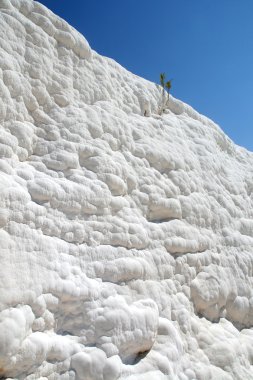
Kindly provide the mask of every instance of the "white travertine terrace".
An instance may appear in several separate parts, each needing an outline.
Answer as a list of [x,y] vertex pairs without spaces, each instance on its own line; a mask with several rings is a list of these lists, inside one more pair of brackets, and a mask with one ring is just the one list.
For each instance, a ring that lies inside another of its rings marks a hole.
[[30,0],[0,0],[0,278],[0,377],[12,379],[109,380],[214,380],[253,379],[253,154],[235,145],[217,125],[185,104],[171,97],[166,111],[160,117],[161,90],[158,86],[132,74],[115,62],[92,51],[84,37],[42,5]]

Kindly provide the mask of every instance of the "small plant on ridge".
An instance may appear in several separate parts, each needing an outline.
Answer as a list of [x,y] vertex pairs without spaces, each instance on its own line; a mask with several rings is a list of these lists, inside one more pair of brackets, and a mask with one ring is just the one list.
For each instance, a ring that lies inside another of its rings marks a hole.
[[[173,81],[171,80],[170,80],[166,82],[166,75],[165,73],[161,73],[160,76],[160,84],[162,88],[162,102],[161,107],[159,111],[159,114],[163,114],[161,113],[164,112],[165,108],[166,107],[169,100],[169,96],[170,90],[172,86],[171,82]],[[166,100],[165,93],[165,88],[168,94],[168,98]]]

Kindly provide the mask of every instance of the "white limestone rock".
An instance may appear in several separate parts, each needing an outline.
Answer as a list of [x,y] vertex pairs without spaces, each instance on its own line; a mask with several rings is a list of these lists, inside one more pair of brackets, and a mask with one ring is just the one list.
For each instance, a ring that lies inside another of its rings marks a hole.
[[217,125],[182,102],[170,96],[168,107],[162,115],[158,115],[162,93],[158,86],[132,74],[113,61],[92,51],[84,37],[42,5],[32,0],[1,0],[0,5],[0,291],[0,378],[27,380],[39,379],[82,380],[180,380],[253,379],[253,258],[252,254],[253,238],[253,154],[233,144]]

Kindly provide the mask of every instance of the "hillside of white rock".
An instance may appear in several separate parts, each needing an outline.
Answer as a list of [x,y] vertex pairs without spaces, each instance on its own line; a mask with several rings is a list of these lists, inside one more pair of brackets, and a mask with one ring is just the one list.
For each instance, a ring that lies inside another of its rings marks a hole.
[[189,106],[171,97],[166,112],[159,116],[162,88],[127,71],[114,61],[99,55],[91,49],[84,37],[45,7],[31,0],[0,0],[0,379],[102,380],[253,380],[253,154],[237,146],[210,120],[200,115]]

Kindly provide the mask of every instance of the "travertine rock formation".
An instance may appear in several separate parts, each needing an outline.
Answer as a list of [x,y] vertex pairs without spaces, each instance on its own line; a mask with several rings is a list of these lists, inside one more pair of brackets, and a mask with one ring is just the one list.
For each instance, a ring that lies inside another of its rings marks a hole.
[[140,380],[212,380],[253,379],[253,218],[253,154],[235,145],[214,123],[171,96],[168,109],[160,117],[161,91],[156,85],[134,75],[110,59],[99,56],[79,33],[39,3],[28,0],[0,0],[0,288],[0,377],[13,379]]

